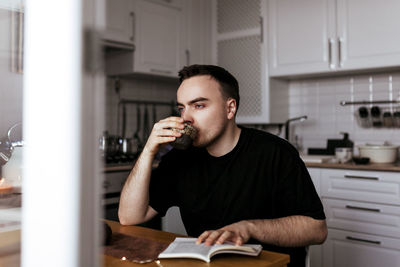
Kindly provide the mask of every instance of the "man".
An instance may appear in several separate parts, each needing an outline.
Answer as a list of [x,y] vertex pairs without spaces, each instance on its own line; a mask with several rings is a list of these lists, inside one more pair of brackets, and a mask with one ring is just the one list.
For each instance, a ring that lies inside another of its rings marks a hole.
[[[260,131],[239,126],[234,122],[239,103],[238,83],[234,77],[223,68],[209,65],[193,65],[182,69],[179,73],[181,83],[177,92],[178,108],[182,117],[169,117],[155,124],[143,150],[128,178],[121,195],[119,211],[120,222],[127,225],[143,223],[158,214],[164,215],[170,206],[179,206],[186,230],[190,236],[198,236],[198,243],[203,242],[208,245],[230,241],[239,245],[249,242],[261,242],[265,249],[291,254],[291,266],[304,266],[305,246],[312,244],[322,244],[326,238],[327,231],[323,209],[307,170],[298,153],[288,142],[274,135]],[[184,150],[173,149],[163,157],[157,169],[152,172],[151,168],[153,159],[162,146],[182,135],[170,128],[184,129],[184,122],[193,125],[199,132],[191,148]]]

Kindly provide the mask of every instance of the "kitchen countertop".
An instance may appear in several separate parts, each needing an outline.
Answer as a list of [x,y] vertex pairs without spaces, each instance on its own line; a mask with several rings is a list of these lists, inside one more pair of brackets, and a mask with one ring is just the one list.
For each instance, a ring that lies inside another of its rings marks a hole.
[[305,163],[307,167],[324,168],[342,169],[357,170],[378,171],[383,171],[400,172],[400,162],[388,164],[380,163],[371,163],[363,165],[364,164],[356,164],[351,162],[347,163],[336,163],[324,162],[322,163]]
[[[316,163],[306,162],[306,167],[323,168],[343,169],[356,170],[382,171],[400,172],[400,162],[384,164],[382,163],[371,163],[363,165],[364,164],[356,164],[352,162],[346,163],[334,163],[330,162]],[[121,164],[111,165],[105,166],[104,171],[107,172],[130,171],[133,167],[134,163],[127,165]],[[152,164],[154,169],[158,163]]]

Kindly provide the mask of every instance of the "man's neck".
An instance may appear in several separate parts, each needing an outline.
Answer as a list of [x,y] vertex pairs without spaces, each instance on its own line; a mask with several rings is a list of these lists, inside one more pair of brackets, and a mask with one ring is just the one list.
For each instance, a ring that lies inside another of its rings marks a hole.
[[208,153],[213,156],[215,157],[219,157],[225,155],[234,149],[234,148],[237,144],[240,136],[241,130],[235,123],[234,123],[227,125],[227,128],[224,133],[219,139],[217,142],[208,147],[207,148]]

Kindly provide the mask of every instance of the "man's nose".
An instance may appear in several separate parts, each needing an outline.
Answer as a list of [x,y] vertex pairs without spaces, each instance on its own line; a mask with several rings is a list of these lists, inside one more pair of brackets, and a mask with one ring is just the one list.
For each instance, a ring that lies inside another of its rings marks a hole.
[[191,114],[188,110],[184,110],[186,111],[182,112],[181,116],[184,120],[184,122],[189,124],[193,124],[193,118]]

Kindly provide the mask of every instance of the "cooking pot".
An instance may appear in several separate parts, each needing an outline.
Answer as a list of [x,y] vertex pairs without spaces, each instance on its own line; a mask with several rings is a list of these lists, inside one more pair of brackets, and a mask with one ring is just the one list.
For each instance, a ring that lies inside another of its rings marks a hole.
[[362,157],[366,157],[370,158],[370,162],[373,163],[392,163],[396,161],[397,159],[398,150],[398,146],[388,145],[371,145],[367,144],[367,145],[358,146],[361,158]]

